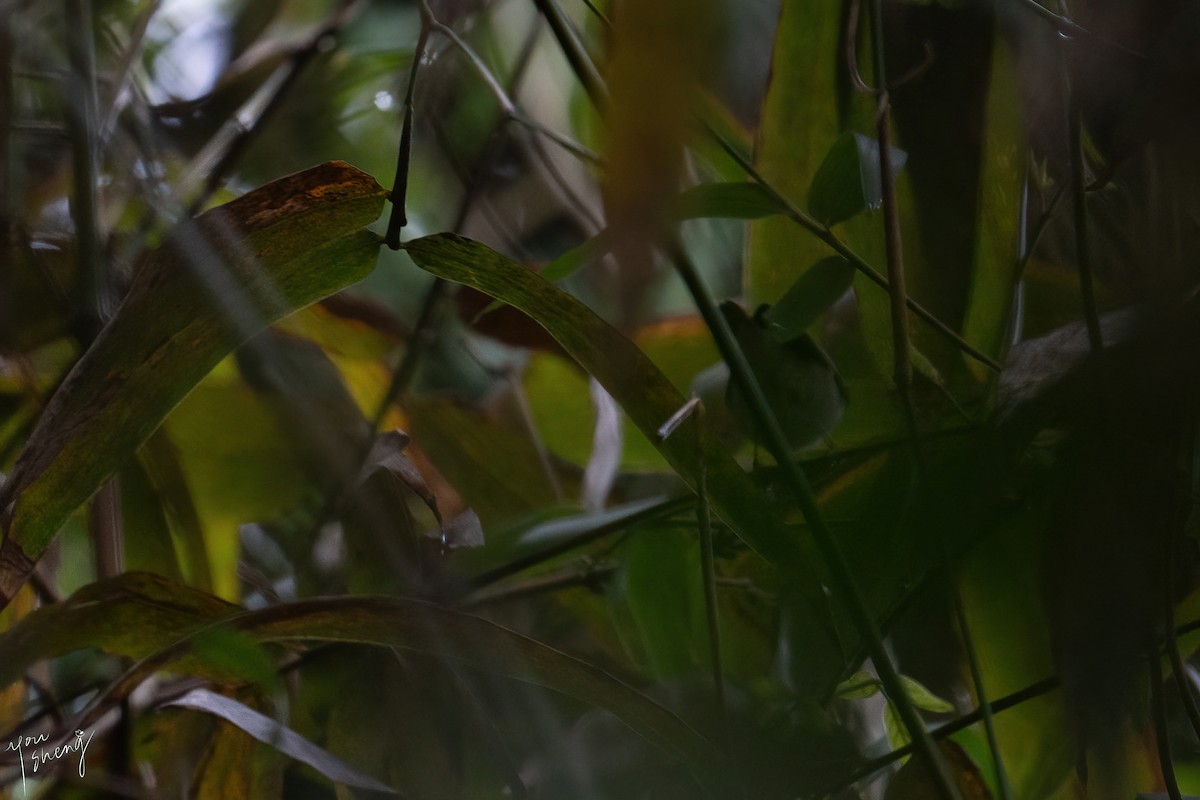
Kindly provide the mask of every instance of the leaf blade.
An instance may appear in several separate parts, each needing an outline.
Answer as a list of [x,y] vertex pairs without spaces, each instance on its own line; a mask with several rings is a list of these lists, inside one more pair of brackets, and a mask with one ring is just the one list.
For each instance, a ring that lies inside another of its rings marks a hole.
[[6,536],[0,548],[0,602],[7,603],[66,518],[148,438],[174,407],[224,355],[274,320],[366,276],[373,267],[379,238],[365,229],[381,212],[384,192],[371,177],[342,162],[332,162],[269,184],[178,226],[164,245],[141,261],[126,300],[51,399],[0,493],[0,508],[9,509],[2,521]]

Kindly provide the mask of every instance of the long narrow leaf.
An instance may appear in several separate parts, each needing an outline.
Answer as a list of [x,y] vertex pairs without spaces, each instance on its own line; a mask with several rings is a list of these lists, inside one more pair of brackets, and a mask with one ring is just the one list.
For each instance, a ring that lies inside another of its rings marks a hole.
[[365,277],[375,265],[379,238],[363,229],[379,216],[385,193],[371,177],[344,163],[332,162],[274,182],[180,225],[163,245],[139,262],[126,300],[51,399],[0,493],[0,518],[6,537],[0,549],[0,607],[9,601],[66,518],[147,439],[173,407],[231,350],[273,321]]
[[193,637],[218,625],[229,625],[261,642],[346,642],[405,649],[453,661],[486,672],[541,686],[606,710],[670,756],[703,769],[719,764],[722,758],[711,743],[679,717],[600,668],[486,620],[420,601],[375,597],[351,597],[311,600],[246,612],[206,594],[151,575],[132,573],[88,586],[64,603],[36,611],[0,637],[0,686],[16,681],[34,662],[85,647],[95,647],[114,654],[142,659],[79,720],[77,727],[87,727],[116,698],[123,697],[148,676],[189,656]]

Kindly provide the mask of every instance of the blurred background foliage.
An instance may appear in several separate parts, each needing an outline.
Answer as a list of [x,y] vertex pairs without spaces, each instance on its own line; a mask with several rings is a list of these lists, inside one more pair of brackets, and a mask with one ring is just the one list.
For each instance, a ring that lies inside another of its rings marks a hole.
[[[82,767],[30,771],[30,753],[0,752],[0,790],[12,797],[403,797],[1114,798],[1200,795],[1200,713],[1196,708],[1196,499],[1200,494],[1198,306],[1200,4],[1187,0],[843,0],[0,0],[0,521],[6,538],[0,556],[0,740],[94,732]],[[743,353],[788,441],[787,460],[737,370]],[[912,734],[922,718],[938,744]]]

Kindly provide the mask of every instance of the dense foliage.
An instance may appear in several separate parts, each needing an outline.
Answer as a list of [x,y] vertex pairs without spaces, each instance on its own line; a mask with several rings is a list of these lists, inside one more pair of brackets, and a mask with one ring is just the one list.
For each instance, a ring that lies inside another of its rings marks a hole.
[[0,667],[0,786],[13,797],[365,797],[1128,798],[1200,793],[1200,713],[1190,656],[1199,624],[1195,503],[1200,494],[1200,374],[1188,353],[1199,337],[1200,159],[1194,158],[1200,5],[1189,0],[1088,0],[1041,7],[1035,0],[60,0],[0,0]]

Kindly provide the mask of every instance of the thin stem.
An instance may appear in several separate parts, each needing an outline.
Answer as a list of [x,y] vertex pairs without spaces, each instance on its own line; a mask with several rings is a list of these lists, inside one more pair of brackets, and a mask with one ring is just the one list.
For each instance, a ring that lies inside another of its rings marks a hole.
[[957,800],[958,792],[949,779],[941,755],[911,700],[884,644],[878,628],[844,556],[819,510],[812,487],[798,464],[792,459],[786,437],[729,325],[718,309],[715,299],[678,241],[668,247],[670,257],[714,337],[722,356],[729,365],[732,378],[747,398],[759,429],[766,434],[765,446],[782,469],[787,486],[809,526],[811,533],[829,573],[834,595],[842,597],[874,662],[884,689],[895,705],[918,751],[939,778],[939,786],[945,798]]
[[392,191],[389,197],[392,208],[384,241],[390,249],[397,250],[401,247],[400,238],[401,229],[408,224],[406,209],[408,178],[411,159],[411,144],[413,117],[413,101],[419,67],[424,57],[431,25],[428,18],[423,12],[420,32],[413,56],[403,107],[403,118],[397,158],[397,165]]
[[914,444],[917,436],[911,392],[913,372],[911,358],[907,303],[907,293],[899,212],[897,204],[891,158],[890,104],[884,58],[882,7],[881,0],[872,0],[872,37],[876,84],[876,119],[877,141],[880,164],[886,262],[891,310],[893,351],[893,377],[904,406]]
[[597,166],[604,166],[603,160],[599,154],[567,136],[546,126],[519,109],[514,107],[508,114],[509,118],[554,143],[567,152],[582,160]]
[[602,79],[594,64],[576,35],[569,22],[554,0],[533,0],[535,6],[546,19],[564,55],[596,109],[602,109],[607,105],[608,95]]
[[472,47],[459,36],[453,29],[437,20],[430,13],[428,17],[432,30],[444,36],[458,49],[463,53],[474,70],[480,77],[500,108],[503,119],[515,121],[536,133],[540,134],[582,160],[598,165],[602,163],[599,155],[563,134],[549,128],[520,110],[510,95]]

